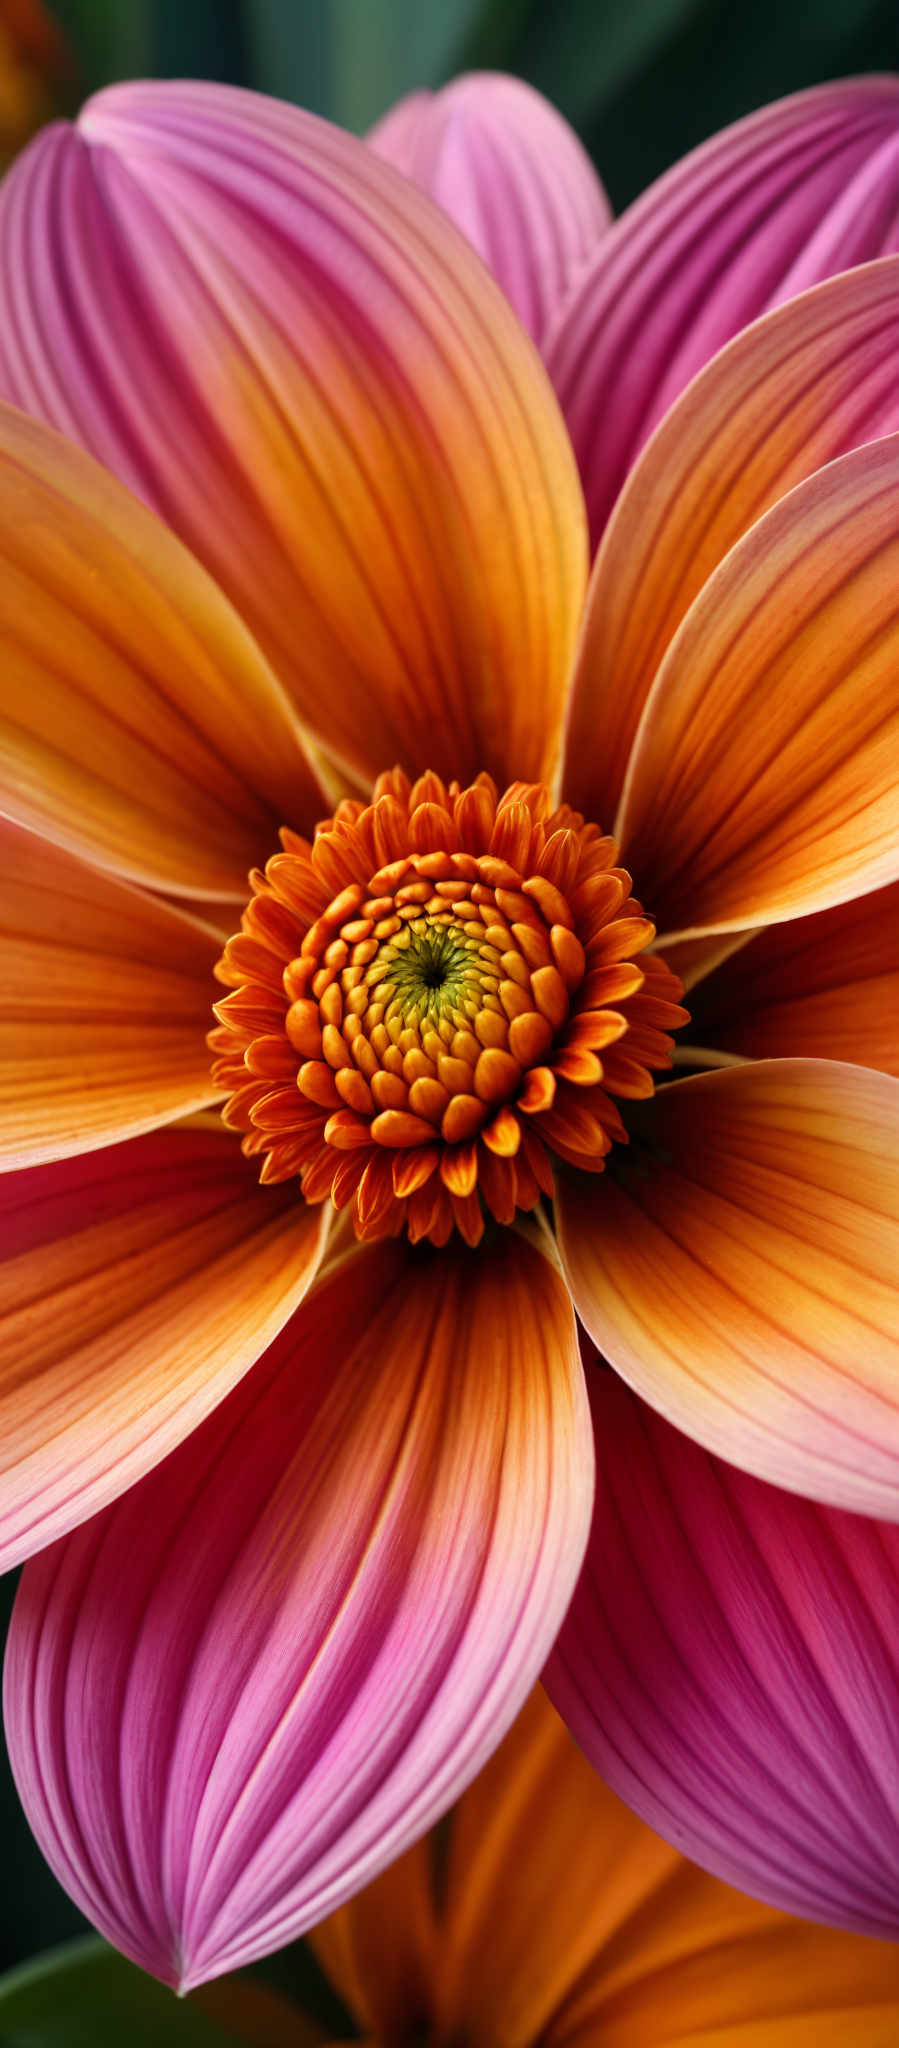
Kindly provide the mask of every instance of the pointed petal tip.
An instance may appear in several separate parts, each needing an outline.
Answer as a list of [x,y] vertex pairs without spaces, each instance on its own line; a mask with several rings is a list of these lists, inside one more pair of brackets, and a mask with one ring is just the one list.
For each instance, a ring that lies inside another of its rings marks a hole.
[[612,213],[596,172],[573,130],[543,95],[521,79],[498,73],[463,74],[435,93],[414,92],[387,112],[369,133],[369,145],[428,193],[465,233],[501,285],[522,322],[539,346],[574,280],[609,225]]
[[283,1944],[367,1880],[450,1803],[503,1734],[542,1666],[581,1566],[592,1497],[592,1448],[573,1320],[562,1280],[539,1254],[511,1233],[496,1259],[449,1254],[423,1264],[402,1246],[357,1253],[325,1281],[247,1379],[182,1449],[105,1514],[33,1562],[23,1576],[6,1664],[6,1718],[18,1783],[37,1836],[63,1883],[107,1936],[157,1973],[189,1986]]

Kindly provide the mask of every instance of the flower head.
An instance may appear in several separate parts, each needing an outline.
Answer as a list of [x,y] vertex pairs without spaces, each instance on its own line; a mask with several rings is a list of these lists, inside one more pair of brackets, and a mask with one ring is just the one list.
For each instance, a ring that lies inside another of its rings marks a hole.
[[[897,1206],[895,1035],[857,987],[889,1000],[899,712],[898,258],[839,277],[769,314],[708,364],[662,422],[620,495],[586,589],[584,500],[564,424],[537,354],[476,256],[430,202],[364,146],[289,108],[212,87],[118,87],[33,147],[0,199],[8,386],[102,456],[118,479],[48,427],[6,408],[0,420],[0,542],[9,598],[3,804],[6,848],[7,1190],[6,1562],[61,1538],[25,1571],[6,1669],[9,1740],[27,1807],[52,1863],[98,1925],[160,1976],[197,1982],[285,1940],[345,1899],[446,1809],[509,1728],[566,1621],[588,1613],[597,1356],[713,1454],[837,1510],[899,1515],[899,1321],[891,1230]],[[725,1798],[698,1847],[780,1899],[784,1871],[748,1847],[739,1804]],[[868,1841],[845,1852],[835,1918],[884,1926]],[[752,1059],[754,991],[742,950],[768,948],[764,1059]],[[569,1647],[578,1726],[609,1715],[601,1685]],[[758,1614],[771,1570],[755,1548],[735,1611]],[[756,1759],[746,1802],[779,1816],[785,1792]],[[821,1910],[813,1853],[791,1873],[791,1904]],[[823,1571],[824,1672],[839,1654],[838,1601]],[[833,1030],[812,1004],[823,919]],[[883,1603],[891,1549],[872,1534],[864,1565]],[[771,1708],[799,1746],[809,1738],[787,1685]],[[704,980],[718,989],[696,1037],[679,997],[700,1009]],[[11,259],[53,236],[54,265]],[[737,1713],[725,1659],[721,1715]]]

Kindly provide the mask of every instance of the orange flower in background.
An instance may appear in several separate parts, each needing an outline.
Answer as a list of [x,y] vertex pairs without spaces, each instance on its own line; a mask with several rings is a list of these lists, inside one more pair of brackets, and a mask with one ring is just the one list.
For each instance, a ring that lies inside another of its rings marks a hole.
[[0,0],[0,169],[4,169],[35,131],[57,113],[69,75],[68,57],[58,26],[39,0]]
[[837,2048],[850,2041],[872,2048],[892,2048],[899,2022],[899,1955],[893,1945],[813,1926],[750,1900],[687,1862],[620,1804],[591,1770],[542,1693],[533,1694],[501,1747],[449,1818],[440,1838],[427,1838],[310,1937],[317,1955],[365,2038],[386,2048],[465,2041],[473,2048],[595,2048],[728,2048],[741,2039],[756,2048]]
[[[9,340],[48,413],[120,473],[8,407],[0,423],[0,541],[7,591],[7,706],[2,738],[7,1089],[3,1531],[7,1562],[62,1538],[24,1573],[4,1680],[11,1755],[34,1829],[63,1882],[110,1938],[159,1976],[190,1985],[288,1940],[363,1885],[457,1797],[512,1723],[582,1590],[594,1486],[595,1345],[641,1394],[714,1453],[836,1508],[899,1516],[896,1083],[884,1020],[897,850],[899,467],[895,381],[899,258],[838,278],[768,316],[711,362],[662,423],[622,491],[588,583],[584,501],[568,437],[539,358],[504,298],[447,220],[366,147],[293,110],[227,90],[182,85],[117,88],[38,143],[6,184],[0,214]],[[827,916],[836,1036],[769,1012],[763,1061],[694,1036],[680,997],[779,928],[786,954]],[[851,1927],[896,1926],[868,1844],[845,1843],[823,1905],[816,1847],[763,1869],[757,1850],[782,1817],[785,1787],[754,1762],[742,1815],[721,1789],[710,1862]],[[47,317],[41,266],[12,260],[50,235],[74,297]],[[737,1609],[757,1625],[773,1568],[760,1562]],[[886,1771],[894,1740],[872,1713],[859,1741]],[[847,1657],[825,1573],[826,1669]],[[857,981],[876,986],[846,1061],[846,1020]],[[798,1748],[806,1728],[785,1684],[776,1706]],[[874,1549],[884,1603],[893,1550]],[[671,1059],[708,1071],[666,1080]]]

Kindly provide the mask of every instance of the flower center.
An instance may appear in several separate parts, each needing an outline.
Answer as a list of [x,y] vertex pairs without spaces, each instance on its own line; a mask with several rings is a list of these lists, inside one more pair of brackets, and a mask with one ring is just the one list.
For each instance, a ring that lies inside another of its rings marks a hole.
[[670,1064],[670,1029],[685,1020],[678,982],[662,962],[644,953],[655,932],[633,897],[614,842],[536,785],[514,785],[500,798],[487,776],[465,790],[427,774],[413,785],[397,770],[378,781],[370,804],[346,800],[309,843],[285,830],[282,851],[253,880],[253,896],[216,972],[234,992],[216,1006],[214,1080],[229,1096],[222,1114],[271,1182],[298,1175],[305,1198],[351,1208],[357,1234],[365,1239],[401,1231],[442,1244],[455,1228],[476,1244],[489,1214],[506,1224],[553,1189],[553,1158],[596,1173],[614,1141],[627,1137],[614,1097],[645,1097],[653,1093],[651,1070]]

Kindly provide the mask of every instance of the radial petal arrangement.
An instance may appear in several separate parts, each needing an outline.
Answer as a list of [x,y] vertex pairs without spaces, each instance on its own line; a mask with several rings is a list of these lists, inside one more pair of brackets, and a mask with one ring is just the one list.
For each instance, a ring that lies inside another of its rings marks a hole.
[[[0,406],[0,555],[8,585],[9,705],[0,736],[0,809],[11,870],[0,919],[3,1193],[4,1558],[27,1555],[6,1670],[6,1715],[21,1794],[54,1869],[110,1938],[167,1980],[194,1984],[278,1945],[352,1895],[457,1799],[510,1725],[572,1606],[551,1684],[593,1758],[691,1854],[803,1912],[896,1933],[893,1750],[899,1679],[884,1618],[899,1490],[899,1016],[895,996],[899,687],[899,256],[885,256],[769,311],[701,369],[636,461],[586,586],[586,519],[575,459],[544,366],[499,285],[434,201],[364,143],[258,96],[182,83],[115,88],[35,144],[0,192],[0,375],[44,421]],[[850,178],[845,248],[868,254],[869,167],[892,162],[896,84],[870,80],[808,94],[730,131],[608,239],[623,293],[600,461],[617,478],[656,409],[674,315],[685,323],[671,383],[811,265],[812,215]],[[520,2045],[528,2029],[629,2026],[627,1987],[599,1994],[586,1935],[566,1984],[536,1986],[522,1960]],[[503,2040],[476,1931],[455,1906],[447,2040],[477,2023]],[[667,1448],[640,1468],[640,1541],[624,1568],[629,1415]],[[773,1747],[733,1734],[736,1636]],[[410,1969],[426,2004],[433,1914],[410,1906]],[[793,1517],[804,1582],[791,1606],[766,1530],[788,1551]],[[390,1990],[361,2013],[375,2031],[404,2023],[397,1962]],[[731,1523],[710,1510],[716,1457],[732,1459]],[[608,1618],[622,1588],[646,1627],[628,1665],[626,1620]],[[481,83],[466,107],[528,103]],[[690,2041],[728,2019],[700,1999]],[[545,192],[526,150],[514,190]],[[596,1454],[604,1479],[585,1572]],[[466,177],[482,158],[464,129]]]

